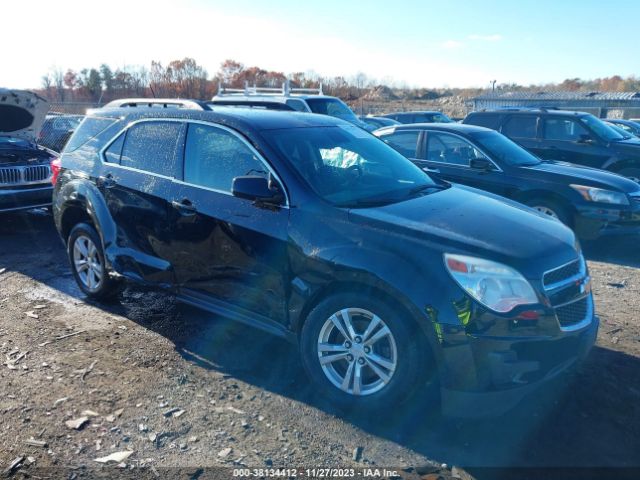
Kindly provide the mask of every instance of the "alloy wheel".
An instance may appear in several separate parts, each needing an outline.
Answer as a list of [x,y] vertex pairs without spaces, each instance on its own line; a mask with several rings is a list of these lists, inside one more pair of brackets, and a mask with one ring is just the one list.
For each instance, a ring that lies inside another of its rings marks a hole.
[[324,374],[332,384],[346,393],[356,396],[364,396],[378,392],[390,382],[396,370],[398,361],[398,353],[395,339],[392,332],[382,319],[370,311],[359,308],[346,308],[332,314],[325,322],[319,333],[317,345],[318,358]]
[[98,249],[95,244],[88,236],[80,235],[75,239],[73,247],[73,259],[75,269],[80,280],[86,288],[91,291],[95,291],[99,289],[104,275],[104,268],[102,263],[98,254]]
[[541,205],[531,207],[534,209],[541,213],[542,213],[551,217],[559,220],[559,217],[555,211],[548,207]]

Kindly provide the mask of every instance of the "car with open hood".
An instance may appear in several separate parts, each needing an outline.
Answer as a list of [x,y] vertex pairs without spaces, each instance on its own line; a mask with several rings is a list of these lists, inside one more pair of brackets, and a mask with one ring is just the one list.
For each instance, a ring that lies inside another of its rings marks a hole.
[[[582,359],[592,346],[598,329],[588,269],[573,231],[559,222],[522,205],[482,191],[433,178],[375,136],[343,120],[324,115],[214,106],[212,111],[175,108],[117,108],[92,111],[74,133],[56,166],[53,215],[78,286],[90,298],[101,299],[117,294],[123,279],[172,291],[178,299],[217,316],[221,315],[292,341],[313,384],[338,407],[361,409],[397,408],[425,386],[441,393],[442,407],[448,413],[459,416],[496,414],[514,405],[522,397]],[[255,330],[248,334],[247,346],[262,332]]]
[[601,235],[615,233],[640,234],[640,185],[632,180],[610,172],[558,161],[542,160],[494,130],[476,126],[450,123],[446,124],[415,124],[380,129],[373,133],[430,173],[448,181],[464,184],[518,201],[562,222],[574,229],[581,238],[590,239]]
[[34,93],[27,91],[0,89],[0,212],[13,211],[50,206],[52,192],[50,163],[55,159],[55,153],[35,143],[49,106],[47,101]]

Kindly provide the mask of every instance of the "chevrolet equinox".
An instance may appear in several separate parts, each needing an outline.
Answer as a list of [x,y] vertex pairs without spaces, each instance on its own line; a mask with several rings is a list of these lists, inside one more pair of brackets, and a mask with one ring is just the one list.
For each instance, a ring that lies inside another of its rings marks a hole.
[[434,179],[378,138],[342,120],[322,115],[221,107],[212,111],[107,109],[95,111],[84,120],[53,167],[55,224],[67,248],[73,275],[85,295],[98,300],[114,295],[125,280],[168,289],[184,302],[298,343],[303,365],[316,388],[341,407],[376,409],[405,400],[421,387],[438,387],[444,413],[461,416],[496,413],[511,407],[526,394],[586,356],[598,330],[587,267],[573,232],[560,222],[510,201],[475,189]]

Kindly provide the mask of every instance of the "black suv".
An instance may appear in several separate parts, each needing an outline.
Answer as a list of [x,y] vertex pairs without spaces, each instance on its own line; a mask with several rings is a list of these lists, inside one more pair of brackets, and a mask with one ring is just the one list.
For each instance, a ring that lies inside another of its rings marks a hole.
[[572,163],[612,171],[640,183],[640,140],[631,135],[625,136],[609,126],[595,116],[587,113],[547,109],[512,109],[506,108],[501,110],[472,112],[462,122],[485,127],[499,131],[542,159],[560,160]]
[[560,220],[574,229],[581,238],[594,238],[604,233],[637,234],[640,230],[640,185],[617,174],[557,161],[541,160],[496,131],[481,127],[455,124],[427,124],[405,125],[380,129],[373,133],[431,174],[452,182],[461,183],[513,199]]
[[435,180],[382,141],[345,121],[322,115],[220,107],[210,111],[170,109],[106,109],[91,113],[75,132],[62,155],[54,191],[54,216],[57,229],[64,240],[75,279],[88,297],[103,298],[115,294],[122,279],[169,289],[185,302],[299,343],[303,363],[314,384],[338,405],[372,408],[400,402],[425,384],[440,387],[446,412],[459,415],[485,414],[509,408],[525,394],[582,358],[593,344],[598,329],[587,268],[573,233],[559,222],[489,194]]

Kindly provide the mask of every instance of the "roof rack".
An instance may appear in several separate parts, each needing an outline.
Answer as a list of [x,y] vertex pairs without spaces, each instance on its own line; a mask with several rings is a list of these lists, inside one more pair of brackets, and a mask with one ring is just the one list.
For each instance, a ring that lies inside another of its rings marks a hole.
[[103,106],[103,108],[143,107],[150,108],[177,108],[198,110],[202,110],[206,109],[197,101],[193,100],[174,99],[168,98],[125,98],[112,101]]
[[243,89],[225,87],[220,81],[217,96],[230,96],[235,95],[240,96],[263,95],[283,96],[287,97],[295,94],[324,95],[321,82],[318,88],[291,88],[289,80],[285,80],[280,88],[276,87],[265,87],[249,86],[248,82],[245,81],[245,85]]

